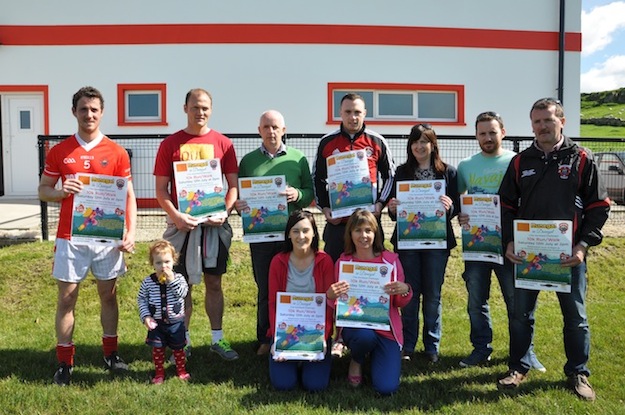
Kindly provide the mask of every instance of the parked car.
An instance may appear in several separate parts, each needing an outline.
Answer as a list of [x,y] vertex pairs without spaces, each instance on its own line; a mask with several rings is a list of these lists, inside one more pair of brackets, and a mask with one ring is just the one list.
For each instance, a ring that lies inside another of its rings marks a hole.
[[607,189],[608,195],[611,200],[618,204],[625,205],[625,151],[616,151],[614,152],[601,152],[595,153],[595,158],[598,165],[598,168]]

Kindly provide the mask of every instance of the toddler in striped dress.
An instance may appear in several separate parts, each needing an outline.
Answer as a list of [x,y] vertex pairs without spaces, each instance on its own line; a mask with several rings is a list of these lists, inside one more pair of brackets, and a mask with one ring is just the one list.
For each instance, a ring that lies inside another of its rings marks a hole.
[[165,377],[164,363],[165,359],[165,348],[169,346],[173,353],[178,378],[185,381],[190,380],[190,375],[186,372],[184,347],[186,343],[184,318],[185,314],[184,300],[188,292],[188,285],[183,275],[173,271],[173,267],[177,260],[178,255],[174,247],[169,241],[160,240],[153,243],[149,251],[149,258],[155,272],[145,278],[142,282],[137,299],[141,322],[149,329],[145,343],[152,347],[152,355],[155,368],[155,374],[151,381],[154,384],[163,384]]

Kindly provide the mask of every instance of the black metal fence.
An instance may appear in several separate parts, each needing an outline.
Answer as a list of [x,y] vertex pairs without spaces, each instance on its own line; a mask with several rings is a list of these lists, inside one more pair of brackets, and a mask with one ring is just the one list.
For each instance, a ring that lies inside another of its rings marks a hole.
[[[152,240],[160,237],[165,226],[164,213],[155,202],[155,185],[153,173],[154,162],[159,145],[167,135],[108,135],[127,150],[131,158],[131,164],[133,183],[139,206],[138,219],[138,240]],[[477,152],[479,148],[473,136],[438,136],[442,159],[449,164],[455,166],[463,159]],[[305,154],[312,169],[319,141],[323,134],[287,134],[286,139],[287,145],[297,148]],[[587,138],[575,140],[594,152],[625,151],[625,138]],[[41,202],[41,216],[42,238],[46,240],[55,233],[58,222],[59,204]],[[238,161],[246,154],[259,147],[261,140],[259,134],[225,134],[232,140],[236,150]],[[385,135],[396,165],[404,163],[407,156],[407,135]],[[40,173],[43,169],[46,152],[69,135],[48,135],[38,137]],[[503,144],[504,148],[518,152],[532,143],[533,137],[506,137]],[[625,210],[615,206],[611,215],[610,223],[622,226],[625,222]],[[236,235],[240,236],[240,220],[234,216],[231,221]],[[324,223],[322,219],[318,225],[323,226]],[[387,226],[393,226],[388,221]]]

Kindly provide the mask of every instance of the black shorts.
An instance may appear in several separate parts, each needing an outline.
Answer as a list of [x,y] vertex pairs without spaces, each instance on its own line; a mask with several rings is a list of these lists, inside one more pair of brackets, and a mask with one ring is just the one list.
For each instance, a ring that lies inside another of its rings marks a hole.
[[157,320],[157,326],[154,330],[149,330],[147,336],[145,343],[150,346],[159,348],[164,347],[168,347],[173,350],[179,350],[184,348],[186,342],[184,321],[181,321],[169,324],[165,323],[161,320]]

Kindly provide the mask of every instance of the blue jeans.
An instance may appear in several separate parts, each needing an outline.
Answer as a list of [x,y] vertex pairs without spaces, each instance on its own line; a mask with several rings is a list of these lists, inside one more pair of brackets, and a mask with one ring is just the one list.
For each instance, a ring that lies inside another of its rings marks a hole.
[[269,289],[269,267],[272,260],[275,255],[282,250],[284,242],[263,242],[259,243],[250,243],[251,259],[254,277],[258,289],[257,296],[257,316],[256,332],[257,341],[261,344],[270,343],[271,338],[266,336],[269,329],[269,309],[268,305]]
[[442,309],[441,292],[444,281],[445,271],[449,256],[449,250],[397,250],[405,275],[405,282],[413,288],[413,297],[407,306],[402,309],[402,318],[404,342],[404,349],[406,353],[413,353],[418,339],[420,301],[422,295],[423,329],[423,343],[426,354],[438,354],[442,332]]
[[468,294],[467,310],[470,320],[470,339],[475,351],[489,356],[492,351],[493,332],[489,303],[492,270],[496,273],[507,310],[507,316],[509,322],[513,309],[514,285],[513,266],[506,261],[504,265],[474,261],[466,261],[463,276]]
[[298,378],[301,377],[302,386],[305,390],[313,392],[321,391],[326,389],[329,383],[332,364],[331,349],[331,341],[328,341],[324,359],[320,361],[293,361],[275,362],[270,354],[269,359],[269,373],[271,384],[275,389],[283,391],[292,390],[296,388],[298,384]]
[[[494,271],[499,283],[507,312],[509,332],[514,308],[514,266],[506,260],[503,265],[491,263],[472,261],[465,262],[465,270],[463,274],[468,294],[468,301],[467,310],[470,320],[470,339],[475,351],[485,356],[491,355],[493,349],[491,343],[493,339],[492,322],[488,300],[490,295],[491,273]],[[528,353],[530,358],[535,354],[532,342]]]
[[[582,374],[589,376],[590,372],[587,366],[590,349],[590,332],[587,318],[585,300],[587,285],[586,264],[585,262],[571,269],[571,293],[557,293],[558,298],[564,322],[563,334],[565,352],[567,359],[564,369],[565,375]],[[514,311],[510,329],[510,347],[509,368],[526,374],[530,368],[530,362],[527,354],[532,340],[534,324],[534,312],[537,302],[539,291],[520,289],[515,289],[514,296]]]
[[394,340],[389,339],[378,334],[375,330],[359,328],[343,328],[342,334],[345,344],[350,350],[351,358],[359,364],[363,364],[367,355],[370,355],[371,365],[371,378],[373,387],[375,391],[382,395],[389,395],[397,391],[400,382],[401,364],[401,354],[400,345]]

